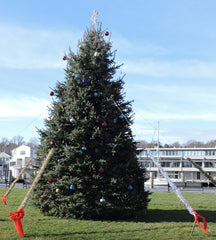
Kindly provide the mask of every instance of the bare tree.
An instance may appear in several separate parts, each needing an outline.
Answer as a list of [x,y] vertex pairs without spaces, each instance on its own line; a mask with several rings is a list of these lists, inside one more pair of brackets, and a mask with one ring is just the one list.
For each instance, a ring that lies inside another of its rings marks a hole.
[[3,137],[0,142],[0,152],[7,152],[7,146],[9,145],[10,141],[9,142],[8,138]]
[[144,140],[140,140],[142,141],[138,141],[136,145],[138,149],[139,148],[146,148],[148,144],[148,142]]
[[32,148],[37,148],[38,144],[39,146],[39,142],[38,138],[34,137],[32,138],[30,138],[30,139],[27,143],[26,145]]
[[208,142],[205,144],[205,147],[211,147],[215,148],[216,146],[216,140],[212,140]]
[[8,140],[8,138],[4,137],[1,139],[0,144],[0,152],[6,152],[8,153],[12,151],[12,150],[20,145],[21,145],[25,143],[24,138],[20,136],[15,136],[17,137],[13,137],[12,140]]
[[173,142],[175,143],[171,144],[171,147],[180,148],[183,146],[178,142]]
[[187,141],[185,145],[184,143],[184,147],[191,148],[199,147],[203,147],[206,145],[204,143],[199,141],[193,140],[189,140],[188,143]]
[[18,146],[24,144],[25,144],[24,137],[20,136],[16,136],[12,138],[14,139],[11,140],[11,143],[13,143],[17,145]]

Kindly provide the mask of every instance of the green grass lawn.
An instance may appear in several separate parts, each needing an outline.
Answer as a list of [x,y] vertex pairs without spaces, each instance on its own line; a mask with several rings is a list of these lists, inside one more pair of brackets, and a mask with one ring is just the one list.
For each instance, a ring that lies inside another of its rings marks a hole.
[[[168,239],[176,240],[181,239],[212,239],[216,238],[216,194],[190,193],[184,193],[185,198],[198,213],[206,218],[208,225],[207,230],[211,236],[207,236],[197,224],[192,237],[190,234],[193,224],[194,218],[180,202],[174,193],[154,193],[150,196],[151,200],[148,208],[148,212],[145,217],[136,219],[133,221],[93,221],[70,219],[61,219],[42,215],[40,211],[32,206],[29,201],[25,209],[25,215],[22,221],[24,231],[25,239],[38,240],[68,239],[69,240],[75,239],[102,240],[125,240],[138,239],[142,240],[151,239],[159,240]],[[9,240],[22,239],[16,232],[13,222],[9,217],[9,213],[16,211],[23,199],[27,191],[26,189],[14,189],[7,198],[7,207],[0,203],[0,240]],[[0,189],[0,194],[4,194],[7,189]]]

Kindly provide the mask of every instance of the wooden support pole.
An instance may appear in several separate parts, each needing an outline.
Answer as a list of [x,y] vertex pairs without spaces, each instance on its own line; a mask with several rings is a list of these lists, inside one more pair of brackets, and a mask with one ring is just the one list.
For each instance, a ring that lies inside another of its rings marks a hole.
[[32,184],[23,201],[18,209],[18,210],[22,208],[23,210],[24,208],[25,207],[27,202],[33,191],[43,172],[53,153],[53,149],[51,149],[48,154],[45,161],[43,162],[42,166],[38,172],[38,173]]
[[17,177],[13,182],[12,184],[4,196],[7,197],[7,196],[13,188],[18,180],[19,180],[22,175],[30,163],[31,161],[31,159],[29,159],[29,160],[21,171]]
[[16,212],[12,213],[9,214],[9,216],[13,221],[18,234],[20,237],[24,237],[23,229],[22,225],[22,221],[21,220],[24,216],[24,207],[25,207],[28,200],[32,193],[44,170],[46,166],[49,161],[51,156],[53,153],[53,149],[51,149],[48,154],[42,165],[42,166],[38,172],[38,173],[29,190],[20,206]]
[[195,220],[193,224],[193,225],[190,236],[192,236],[193,233],[195,228],[196,222]]

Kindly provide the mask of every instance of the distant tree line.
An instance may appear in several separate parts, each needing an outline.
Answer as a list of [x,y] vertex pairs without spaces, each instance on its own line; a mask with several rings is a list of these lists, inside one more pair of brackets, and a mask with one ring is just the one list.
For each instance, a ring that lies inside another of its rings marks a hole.
[[[183,144],[178,143],[180,142],[175,142],[171,144],[163,144],[159,143],[160,148],[161,147],[168,148],[196,148],[203,148],[201,147],[208,148],[212,148],[216,147],[216,140],[212,140],[205,143],[200,141],[193,140],[189,140],[189,141]],[[137,147],[140,148],[152,148],[158,145],[156,141],[150,143],[144,140],[141,140],[137,142]]]
[[[0,143],[0,152],[5,152],[9,153],[15,148],[23,144],[24,144],[33,148],[37,148],[38,144],[39,146],[39,141],[36,137],[32,138],[27,142],[24,141],[24,137],[20,136],[16,136],[9,140],[8,138],[4,137],[1,138]],[[205,143],[200,141],[193,140],[189,140],[189,141],[183,144],[178,143],[180,142],[175,142],[171,144],[166,144],[168,143],[163,144],[159,143],[160,147],[169,148],[195,148],[193,147],[200,148],[204,147],[207,148],[212,148],[216,147],[216,140],[212,140]],[[157,142],[156,141],[150,142],[150,143],[144,140],[137,141],[137,145],[136,143],[137,148],[152,148],[157,146]]]
[[38,145],[38,139],[36,138],[32,138],[27,142],[24,141],[24,137],[20,136],[16,136],[9,140],[9,139],[5,137],[1,138],[0,143],[0,152],[4,152],[9,153],[15,148],[23,144],[24,144],[31,147],[36,148]]

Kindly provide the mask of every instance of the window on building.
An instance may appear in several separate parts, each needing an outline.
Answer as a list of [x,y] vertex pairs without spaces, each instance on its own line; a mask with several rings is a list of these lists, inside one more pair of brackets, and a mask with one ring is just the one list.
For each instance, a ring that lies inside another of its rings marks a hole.
[[20,154],[21,155],[25,155],[25,151],[21,151]]
[[142,165],[144,168],[144,162],[139,162],[141,167]]
[[174,168],[179,167],[180,167],[180,162],[173,162],[173,167],[176,167]]
[[184,151],[183,154],[184,156],[188,156],[189,155],[189,151]]
[[201,151],[197,151],[197,156],[202,156],[203,154],[203,152]]
[[197,172],[197,180],[200,180],[200,172]]
[[144,161],[140,162],[140,165],[143,167],[150,167],[151,165],[151,163],[147,161]]
[[184,161],[182,163],[182,167],[186,167],[187,168],[192,167],[192,164],[190,162]]
[[194,162],[201,167],[202,167],[202,162]]
[[211,162],[204,162],[204,166],[205,168],[209,168],[213,167],[213,163]]
[[161,166],[164,167],[170,167],[170,162],[161,162]]
[[15,166],[16,164],[16,162],[10,162],[10,166]]
[[205,150],[205,155],[210,156],[211,155],[215,155],[215,151],[207,150],[206,152]]
[[22,165],[22,159],[17,159],[17,165],[20,165],[18,166]]

